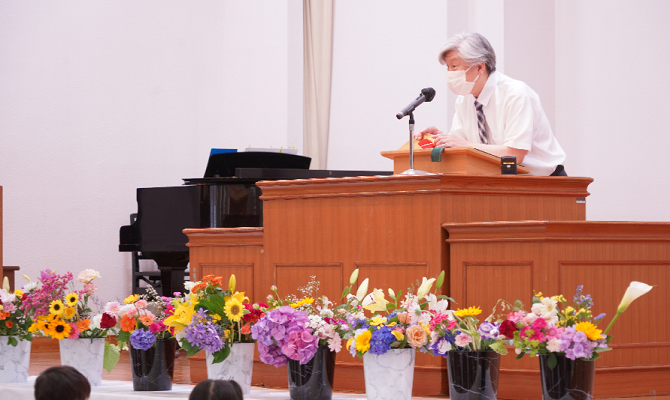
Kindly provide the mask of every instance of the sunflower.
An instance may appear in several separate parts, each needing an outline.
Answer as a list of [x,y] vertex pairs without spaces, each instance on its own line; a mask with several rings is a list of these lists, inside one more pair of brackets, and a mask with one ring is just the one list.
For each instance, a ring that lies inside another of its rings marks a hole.
[[239,322],[242,317],[244,313],[244,308],[241,302],[235,297],[231,297],[226,303],[224,310],[228,319],[234,322]]
[[76,307],[65,307],[64,312],[63,310],[63,315],[65,319],[69,319],[73,318],[76,314]]
[[459,309],[453,313],[455,315],[460,318],[464,317],[473,316],[479,315],[482,311],[479,307],[470,307],[466,309]]
[[603,339],[604,337],[600,334],[603,332],[590,322],[581,322],[576,326],[576,330],[579,331],[584,332],[588,339],[593,340]]
[[60,300],[55,300],[50,303],[49,310],[49,312],[54,315],[61,315],[64,311],[65,307],[62,301]]
[[52,325],[50,331],[48,335],[55,339],[63,339],[68,337],[71,331],[70,325],[65,322],[61,320],[59,320]]
[[74,306],[78,302],[79,298],[78,294],[74,292],[71,292],[65,296],[65,304],[69,306]]
[[356,337],[355,342],[355,346],[357,351],[363,353],[367,352],[370,348],[370,345],[371,333],[368,329]]

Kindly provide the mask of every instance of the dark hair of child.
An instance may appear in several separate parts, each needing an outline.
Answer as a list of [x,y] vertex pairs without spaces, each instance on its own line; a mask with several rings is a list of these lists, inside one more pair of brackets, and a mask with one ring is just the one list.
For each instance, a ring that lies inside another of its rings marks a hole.
[[56,366],[47,369],[40,374],[35,382],[35,400],[85,400],[89,398],[91,390],[90,384],[87,378],[73,367],[67,366]]
[[208,379],[197,384],[189,396],[189,400],[243,400],[243,394],[241,388],[237,382],[230,380],[212,380]]

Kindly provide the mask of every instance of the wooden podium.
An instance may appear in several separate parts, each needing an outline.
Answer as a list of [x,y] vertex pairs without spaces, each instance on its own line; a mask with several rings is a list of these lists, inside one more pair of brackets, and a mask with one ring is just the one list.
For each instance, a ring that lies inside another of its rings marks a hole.
[[[397,175],[259,182],[264,207],[263,228],[188,229],[192,279],[196,280],[207,274],[223,275],[236,274],[238,290],[245,290],[253,302],[263,301],[273,284],[279,287],[279,295],[298,294],[297,288],[306,284],[312,274],[321,282],[321,292],[337,302],[353,269],[360,269],[359,281],[370,277],[370,288],[404,290],[424,277],[437,277],[442,270],[450,271],[450,254],[442,224],[481,221],[553,220],[568,221],[585,219],[585,200],[590,178],[507,175],[476,175],[460,173],[414,176]],[[436,395],[448,393],[445,359],[418,353],[416,361],[414,395]],[[364,391],[362,362],[342,351],[337,357],[335,389],[342,390]],[[267,366],[257,361],[254,366],[253,384],[284,388],[287,384],[287,369]],[[442,293],[451,295],[453,285],[461,284],[447,279]],[[196,361],[192,365],[201,372],[205,366]],[[452,160],[446,152],[442,162],[448,164]],[[459,308],[464,304],[462,299],[456,299]]]
[[[432,162],[431,157],[432,149],[427,149],[415,148],[414,153],[414,169],[432,173],[459,174],[482,175],[501,175],[501,158],[471,147],[460,147],[458,148],[445,148],[442,152],[441,162]],[[409,150],[398,150],[396,151],[387,151],[381,152],[381,155],[394,161],[394,174],[399,174],[409,169]],[[517,174],[528,174],[529,170],[520,164],[517,168]]]

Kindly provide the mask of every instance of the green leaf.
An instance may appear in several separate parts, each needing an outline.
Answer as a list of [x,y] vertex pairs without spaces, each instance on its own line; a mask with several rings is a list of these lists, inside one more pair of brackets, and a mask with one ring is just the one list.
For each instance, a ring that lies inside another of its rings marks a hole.
[[107,342],[105,342],[105,346],[103,360],[103,367],[107,372],[111,372],[118,362],[120,357],[120,350],[115,346],[111,345]]
[[507,348],[504,345],[502,341],[494,341],[493,343],[489,344],[489,347],[497,353],[502,355],[506,355],[508,352]]
[[227,345],[222,349],[214,354],[213,364],[219,363],[223,361],[227,358],[230,353],[231,349],[231,345]]
[[342,294],[341,299],[344,299],[347,294],[348,294],[350,290],[350,286],[346,286]]
[[130,334],[130,332],[126,331],[120,331],[117,337],[117,341],[120,342],[129,342]]
[[556,353],[550,353],[550,355],[547,361],[547,367],[551,370],[552,370],[556,367],[557,363],[557,358],[555,354]]
[[18,343],[17,339],[13,336],[10,336],[9,335],[7,344],[15,347],[19,344]]
[[516,358],[517,360],[522,358],[523,357],[525,353],[523,352],[522,352],[516,356]]

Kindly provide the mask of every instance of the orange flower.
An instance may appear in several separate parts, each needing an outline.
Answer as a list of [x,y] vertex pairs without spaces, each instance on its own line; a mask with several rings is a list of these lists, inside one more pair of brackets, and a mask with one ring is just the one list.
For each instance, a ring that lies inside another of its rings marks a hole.
[[419,325],[413,325],[406,329],[407,340],[410,345],[415,348],[421,347],[427,344],[428,340],[428,337],[425,330]]
[[127,316],[129,315],[124,315],[120,321],[121,325],[121,330],[124,331],[129,331],[127,332],[133,331],[136,327],[136,321],[134,318]]
[[240,329],[241,334],[247,335],[251,332],[250,327],[252,325],[247,323],[242,326],[241,331]]
[[206,275],[206,276],[202,278],[204,279],[202,281],[205,283],[207,283],[211,281],[214,277],[214,275]]
[[223,278],[219,276],[219,277],[214,278],[211,282],[212,285],[216,286],[220,286]]
[[77,322],[77,329],[81,332],[82,332],[89,329],[90,325],[90,319],[83,319]]
[[195,293],[201,290],[207,286],[207,284],[203,282],[204,283],[200,283],[194,286],[191,290],[192,293]]
[[6,321],[5,324],[6,327],[11,329],[13,325],[13,322],[11,321]]
[[139,317],[140,322],[144,325],[148,327],[154,322],[154,318],[156,318],[152,315],[143,315]]
[[0,311],[0,320],[5,320],[10,314],[9,312]]

